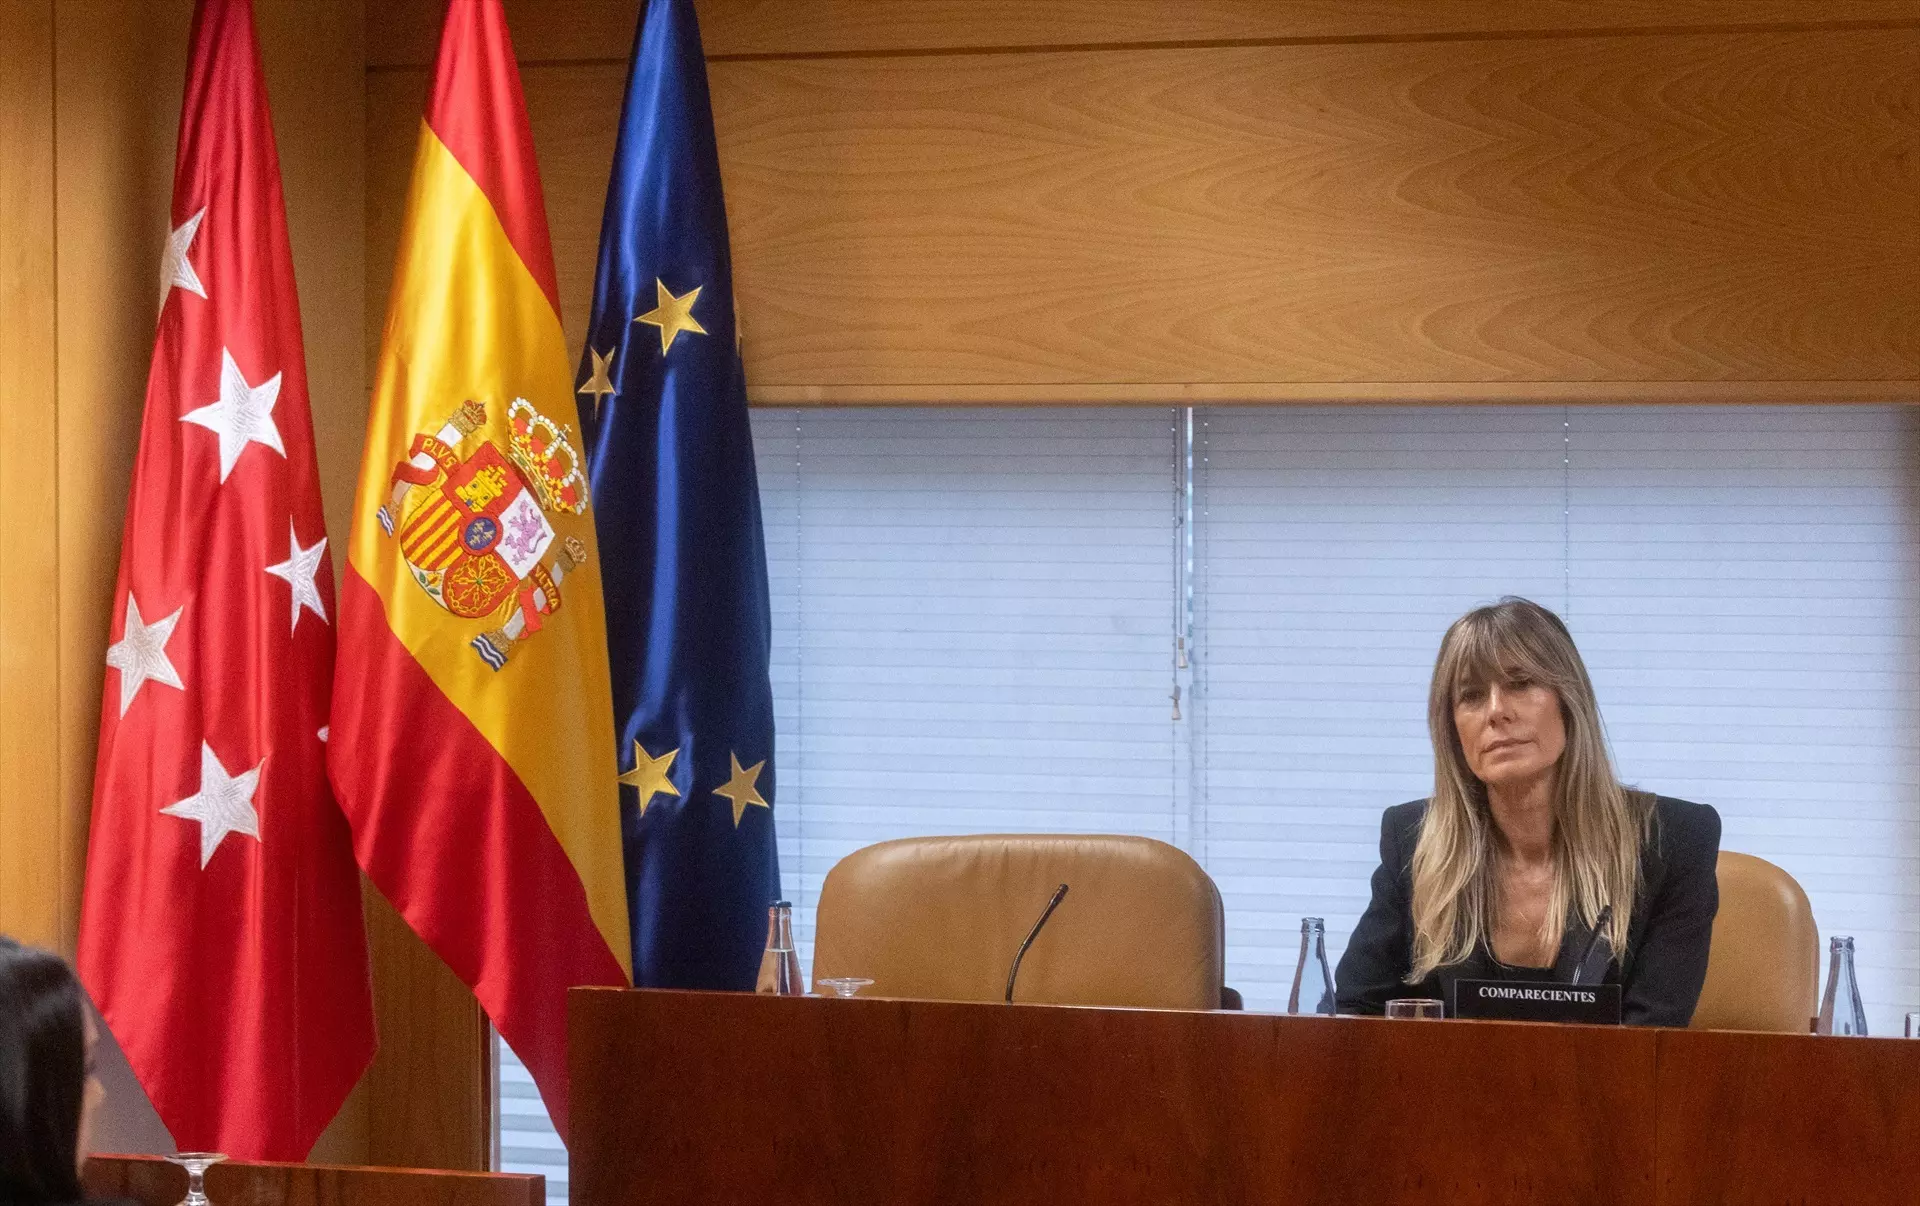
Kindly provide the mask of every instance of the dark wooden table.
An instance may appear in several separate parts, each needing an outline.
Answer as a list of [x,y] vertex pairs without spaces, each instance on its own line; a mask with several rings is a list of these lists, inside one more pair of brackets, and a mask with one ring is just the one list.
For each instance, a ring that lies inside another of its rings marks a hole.
[[641,991],[575,990],[570,998],[573,1117],[570,1182],[574,1206],[650,1203],[1012,1204],[1363,1203],[1481,1204],[1870,1204],[1920,1202],[1920,1042],[1468,1022],[1443,1022]]
[[[544,1176],[324,1165],[230,1161],[212,1167],[206,1177],[208,1196],[216,1206],[545,1206]],[[158,1156],[99,1155],[88,1159],[84,1182],[90,1196],[130,1198],[144,1206],[177,1206],[186,1192],[187,1173]]]

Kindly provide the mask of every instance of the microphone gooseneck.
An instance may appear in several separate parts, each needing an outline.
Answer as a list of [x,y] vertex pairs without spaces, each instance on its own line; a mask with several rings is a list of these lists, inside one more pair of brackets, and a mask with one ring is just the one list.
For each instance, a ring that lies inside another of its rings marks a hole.
[[1012,1003],[1017,976],[1026,953],[1069,890],[1069,885],[1063,882],[1056,890],[1040,916],[1020,946],[1012,962],[1006,986],[1005,1003]]
[[[1569,985],[1579,985],[1588,982],[1591,963],[1602,942],[1607,940],[1605,936],[1612,916],[1612,905],[1605,905],[1595,920],[1592,932],[1573,969]],[[1608,942],[1608,959],[1602,961],[1601,968],[1592,970],[1592,980],[1597,983],[1604,975],[1605,963],[1611,961],[1611,946]]]

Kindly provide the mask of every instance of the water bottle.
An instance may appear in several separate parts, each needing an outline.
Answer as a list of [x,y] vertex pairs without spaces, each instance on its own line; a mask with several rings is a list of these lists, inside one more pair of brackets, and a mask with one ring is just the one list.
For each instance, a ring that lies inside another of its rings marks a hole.
[[1308,1013],[1330,1015],[1336,1012],[1333,980],[1325,953],[1324,920],[1318,917],[1302,918],[1300,951],[1287,1006],[1289,1014]]
[[792,905],[780,900],[769,907],[768,937],[758,976],[756,993],[778,995],[803,995],[805,991],[792,935]]
[[1815,1029],[1816,1034],[1842,1036],[1866,1036],[1868,1031],[1854,966],[1854,941],[1852,937],[1836,936],[1830,940],[1830,962],[1828,978]]

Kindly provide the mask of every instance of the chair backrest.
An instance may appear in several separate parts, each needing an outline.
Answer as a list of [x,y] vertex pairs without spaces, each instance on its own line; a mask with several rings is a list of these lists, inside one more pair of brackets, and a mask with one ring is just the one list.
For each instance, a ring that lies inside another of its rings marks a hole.
[[1713,926],[1708,972],[1691,1025],[1695,1028],[1805,1033],[1818,1007],[1819,937],[1807,896],[1792,876],[1777,866],[1754,856],[1724,851],[1718,857],[1719,909]]
[[1198,1009],[1220,1007],[1224,968],[1224,914],[1216,886],[1194,860],[1174,846],[1138,836],[991,835],[903,839],[866,847],[842,859],[825,879],[818,905],[813,977],[860,976],[874,979],[873,995],[944,1000],[1001,1000],[1013,957],[1059,884],[1069,883],[1070,891],[1022,963],[1015,999],[1021,1002]]

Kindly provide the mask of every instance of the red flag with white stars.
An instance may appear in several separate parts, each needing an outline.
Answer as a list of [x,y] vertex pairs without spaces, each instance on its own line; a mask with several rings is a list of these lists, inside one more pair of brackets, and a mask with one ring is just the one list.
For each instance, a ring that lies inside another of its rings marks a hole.
[[367,950],[349,829],[327,786],[325,755],[335,637],[334,579],[319,491],[298,307],[275,146],[248,0],[199,0],[193,28],[170,223],[159,279],[159,319],[113,603],[79,950],[80,974],[178,1146],[258,1159],[302,1160],[369,1062],[374,1046]]

